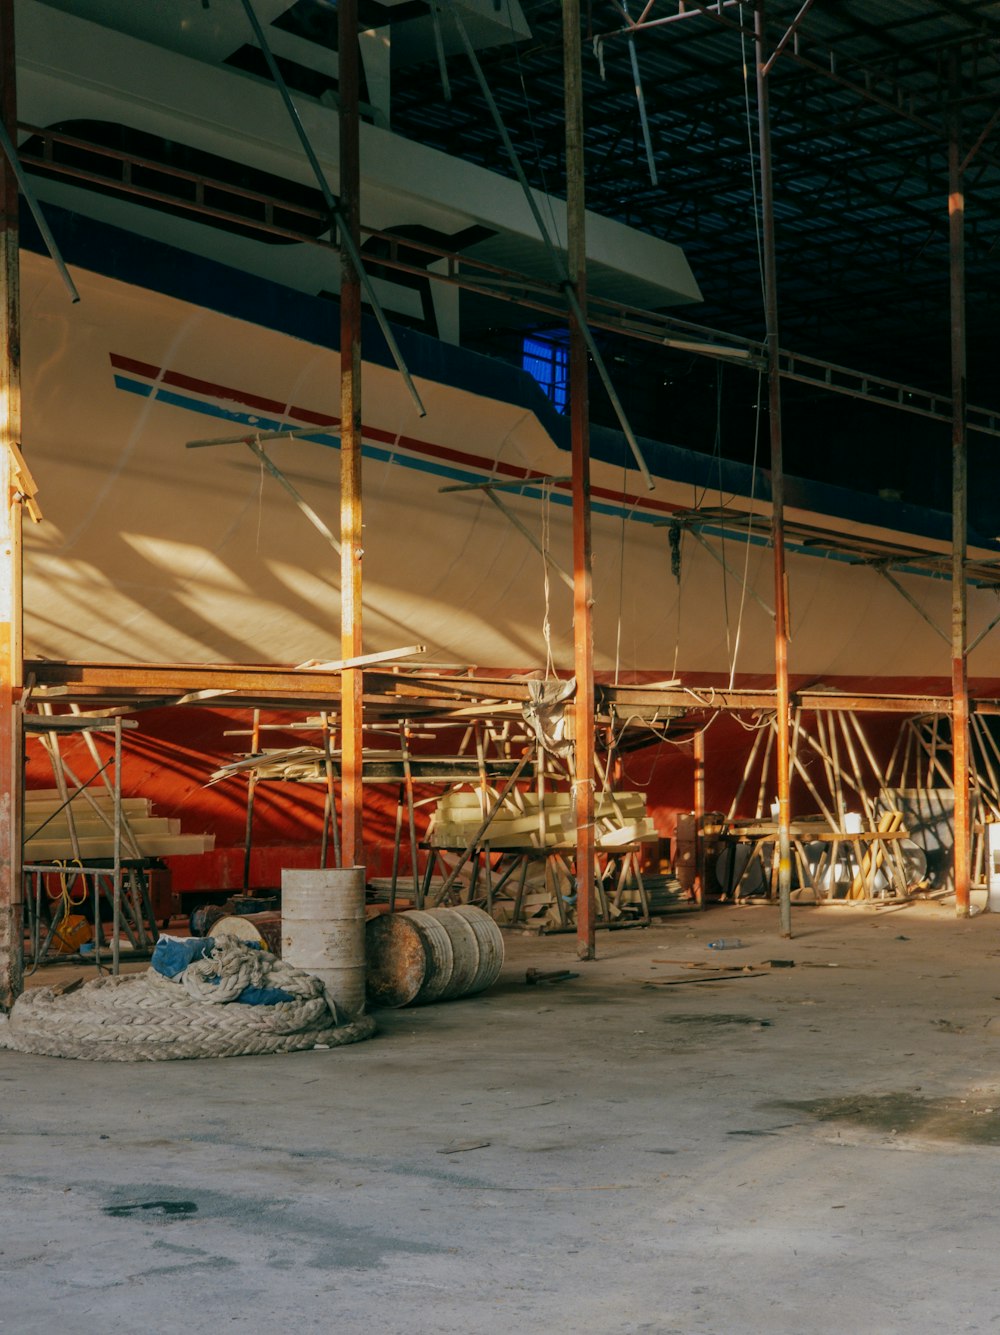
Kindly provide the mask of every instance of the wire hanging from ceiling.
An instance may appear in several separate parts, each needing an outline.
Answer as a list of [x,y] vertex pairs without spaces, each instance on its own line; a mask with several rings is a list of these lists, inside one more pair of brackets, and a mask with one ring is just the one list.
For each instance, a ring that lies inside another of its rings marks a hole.
[[746,121],[753,216],[762,305],[762,313],[766,306],[766,295],[760,205],[757,176],[757,161],[750,104],[749,75],[746,47],[746,31],[743,20],[745,7],[741,5],[740,39],[745,112]]

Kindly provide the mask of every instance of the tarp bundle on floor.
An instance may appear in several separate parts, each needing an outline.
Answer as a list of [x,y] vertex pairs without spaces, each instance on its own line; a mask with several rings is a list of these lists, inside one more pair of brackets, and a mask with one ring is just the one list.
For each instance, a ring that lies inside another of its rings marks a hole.
[[[88,1060],[128,1062],[250,1055],[338,1046],[368,1038],[375,1032],[375,1021],[366,1015],[342,1024],[321,980],[233,937],[221,937],[206,953],[170,978],[151,968],[143,973],[94,979],[78,991],[59,996],[52,988],[37,988],[20,996],[5,1021],[0,1018],[0,1047],[25,1053]],[[245,1004],[237,999],[248,989],[277,989],[294,999],[269,1005]]]

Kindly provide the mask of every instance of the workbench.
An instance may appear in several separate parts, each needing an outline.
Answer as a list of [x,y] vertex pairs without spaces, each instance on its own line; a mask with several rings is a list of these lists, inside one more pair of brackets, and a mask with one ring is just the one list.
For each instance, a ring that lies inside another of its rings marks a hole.
[[[837,900],[837,895],[829,893],[829,878],[842,860],[850,868],[851,890],[858,886],[861,894],[848,893],[848,899],[870,903],[875,900],[874,889],[875,875],[885,865],[896,896],[905,897],[908,891],[906,869],[899,848],[900,842],[910,836],[906,829],[887,831],[868,829],[857,832],[831,830],[826,821],[799,819],[789,823],[790,847],[798,870],[800,888],[811,890],[817,903]],[[769,898],[774,898],[776,890],[776,868],[779,827],[776,821],[751,820],[704,827],[704,835],[724,838],[730,841],[729,874],[725,881],[735,903],[748,897],[744,892],[754,864],[761,869]],[[750,846],[749,855],[734,882],[736,847],[741,844]],[[806,849],[807,844],[817,842],[825,845],[815,866]],[[772,850],[770,858],[764,856],[768,844]]]

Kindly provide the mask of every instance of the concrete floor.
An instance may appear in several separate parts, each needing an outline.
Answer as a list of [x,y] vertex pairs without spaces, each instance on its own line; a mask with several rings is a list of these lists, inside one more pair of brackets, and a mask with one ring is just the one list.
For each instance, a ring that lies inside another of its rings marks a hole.
[[[0,1332],[322,1331],[346,1335],[468,1335],[529,1330],[603,1335],[756,1332],[956,1332],[1000,1329],[1000,915],[957,922],[950,907],[923,905],[877,915],[842,908],[795,909],[795,940],[780,942],[772,907],[724,908],[675,918],[651,929],[599,935],[600,960],[575,967],[573,939],[509,936],[505,974],[489,995],[422,1009],[380,1013],[380,1036],[354,1048],[283,1056],[129,1066],[76,1063],[0,1052],[3,1193],[0,1202]],[[687,972],[654,959],[709,960],[708,940],[738,935],[747,948],[718,956],[725,963],[792,957],[797,967],[715,983],[647,986]],[[559,985],[525,986],[525,968],[579,967],[580,978]]]

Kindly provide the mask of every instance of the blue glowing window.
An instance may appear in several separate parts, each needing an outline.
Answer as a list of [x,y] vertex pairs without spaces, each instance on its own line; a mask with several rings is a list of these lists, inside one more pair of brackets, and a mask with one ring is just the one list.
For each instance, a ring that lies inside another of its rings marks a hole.
[[568,400],[568,349],[565,343],[559,339],[530,336],[523,339],[522,367],[530,373],[561,414],[566,412]]

